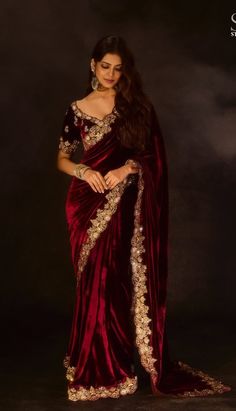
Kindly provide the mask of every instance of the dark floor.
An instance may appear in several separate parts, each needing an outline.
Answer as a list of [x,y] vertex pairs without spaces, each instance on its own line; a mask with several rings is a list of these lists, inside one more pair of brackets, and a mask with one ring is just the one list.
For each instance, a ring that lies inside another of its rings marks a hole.
[[105,399],[92,402],[72,402],[67,400],[66,385],[62,363],[65,348],[67,341],[68,322],[64,325],[58,319],[57,326],[49,327],[44,330],[44,335],[41,331],[33,332],[32,328],[22,330],[21,334],[12,332],[11,340],[8,335],[5,341],[5,353],[1,361],[1,375],[2,379],[1,386],[0,409],[6,411],[46,411],[94,410],[130,410],[147,411],[152,410],[165,411],[188,410],[227,411],[236,409],[236,402],[234,386],[236,381],[235,374],[236,365],[235,348],[235,340],[233,340],[231,327],[223,322],[213,324],[208,321],[195,323],[194,321],[184,323],[179,321],[170,327],[169,340],[172,358],[181,360],[188,363],[194,367],[200,369],[230,385],[233,388],[231,392],[221,395],[203,398],[181,399],[159,398],[153,396],[149,386],[149,380],[142,373],[142,369],[137,369],[139,381],[139,388],[135,394],[116,399]]

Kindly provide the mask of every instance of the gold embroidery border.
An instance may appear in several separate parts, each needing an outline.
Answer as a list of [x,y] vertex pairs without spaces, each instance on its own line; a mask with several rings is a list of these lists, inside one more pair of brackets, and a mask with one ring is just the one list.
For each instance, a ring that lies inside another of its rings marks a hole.
[[140,218],[141,214],[141,204],[144,187],[143,172],[141,167],[139,171],[138,188],[138,193],[134,211],[134,230],[131,242],[131,255],[130,259],[132,270],[133,293],[132,308],[136,330],[136,343],[140,356],[141,363],[147,372],[151,374],[153,381],[157,381],[157,371],[154,365],[154,363],[158,360],[153,357],[153,348],[150,344],[150,338],[151,330],[148,323],[152,321],[148,316],[149,307],[146,304],[144,295],[147,293],[146,279],[146,272],[147,268],[143,261],[142,255],[145,251],[143,243],[144,237],[142,234],[143,229]]
[[58,148],[64,152],[65,153],[70,154],[74,152],[76,150],[80,143],[78,140],[74,140],[72,143],[68,140],[63,140],[65,139],[61,136],[60,135],[59,144]]
[[67,369],[66,372],[66,379],[70,381],[71,382],[75,381],[74,380],[74,378],[76,367],[72,366],[70,366],[70,356],[66,355],[63,361],[63,364],[66,369]]
[[106,115],[105,115],[103,119],[100,119],[94,116],[91,116],[84,112],[77,106],[76,101],[71,104],[72,109],[77,117],[81,118],[82,119],[87,119],[93,122],[94,124],[88,129],[88,133],[85,135],[83,139],[84,145],[85,150],[87,150],[96,144],[102,139],[103,139],[104,135],[110,132],[111,130],[111,125],[119,114],[115,107],[114,106],[112,111],[113,112],[111,112]]
[[102,398],[118,398],[125,395],[132,394],[137,390],[138,382],[137,376],[132,377],[126,377],[124,381],[117,384],[116,386],[110,387],[101,386],[96,388],[92,386],[89,388],[80,387],[77,389],[73,387],[68,389],[68,396],[69,400],[75,401],[82,400],[82,401],[91,400],[93,401]]
[[186,371],[186,372],[199,377],[212,388],[208,388],[201,390],[195,389],[192,391],[186,391],[182,394],[177,394],[178,397],[191,397],[202,396],[206,396],[218,393],[219,394],[230,391],[232,389],[228,386],[226,386],[220,381],[211,377],[207,374],[200,370],[191,367],[187,364],[180,361],[178,361],[181,370]]
[[66,379],[72,382],[74,381],[75,369],[75,367],[72,367],[68,366],[67,369],[66,375]]
[[107,123],[107,119],[115,117],[119,114],[115,106],[113,108],[111,112],[106,114],[103,118],[104,119],[100,119],[95,116],[90,115],[86,113],[81,109],[78,107],[76,101],[73,101],[71,104],[72,109],[77,117],[86,119],[91,120],[96,124],[101,126],[105,123]]
[[85,267],[89,257],[90,252],[96,243],[97,240],[101,234],[107,227],[110,220],[112,216],[116,211],[122,195],[126,187],[130,182],[127,177],[124,181],[118,184],[105,196],[107,201],[102,209],[97,209],[96,216],[94,219],[89,219],[92,225],[88,228],[87,233],[87,237],[81,248],[79,257],[78,262],[78,275],[77,281],[79,281],[80,276]]
[[[151,330],[149,326],[150,319],[147,314],[150,308],[145,304],[145,299],[144,294],[147,293],[146,278],[146,272],[147,268],[143,261],[141,254],[146,251],[143,245],[144,236],[142,234],[143,228],[140,221],[142,196],[144,188],[143,171],[139,169],[138,192],[134,210],[134,229],[131,241],[131,255],[130,259],[132,270],[132,279],[134,287],[134,291],[132,305],[132,310],[134,314],[134,321],[136,329],[136,343],[140,356],[141,363],[147,372],[151,374],[153,381],[157,380],[157,371],[154,364],[157,360],[152,355],[153,349],[150,344],[150,338]],[[81,250],[78,262],[78,272],[82,272],[86,264],[91,250],[94,246],[98,237],[106,228],[112,216],[115,212],[125,188],[130,183],[127,178],[106,195],[107,201],[103,209],[98,209],[96,215],[95,219],[91,219],[92,226],[87,230],[88,236]],[[117,386],[110,389],[103,387],[86,389],[82,387],[78,390],[74,388],[68,388],[69,399],[75,401],[110,397],[117,398],[121,395],[123,395],[135,392],[137,383],[137,376],[133,379],[127,378],[128,386],[122,383]],[[66,376],[69,381],[73,381],[74,377],[75,367],[69,367],[69,357],[67,356],[64,361],[64,365],[68,368]],[[130,383],[134,380],[136,383]]]

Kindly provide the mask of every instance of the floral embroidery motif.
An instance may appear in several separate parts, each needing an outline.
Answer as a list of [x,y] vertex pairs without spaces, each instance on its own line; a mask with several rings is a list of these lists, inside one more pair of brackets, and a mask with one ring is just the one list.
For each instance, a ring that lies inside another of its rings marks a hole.
[[180,368],[181,369],[193,375],[193,376],[197,376],[201,378],[203,382],[204,382],[209,385],[210,388],[208,388],[201,390],[195,389],[192,391],[186,391],[182,394],[177,394],[178,397],[191,397],[202,396],[206,396],[217,393],[221,394],[223,393],[231,390],[231,388],[227,386],[223,385],[223,383],[222,382],[211,377],[207,374],[199,370],[195,369],[184,363],[178,360],[178,364]]
[[153,349],[150,344],[150,338],[151,330],[148,323],[152,321],[148,316],[149,309],[145,302],[144,294],[147,293],[146,278],[146,273],[147,267],[144,265],[142,255],[145,251],[143,244],[144,237],[142,233],[143,228],[140,221],[142,196],[144,188],[144,182],[142,174],[143,172],[141,167],[139,171],[138,190],[138,194],[134,211],[134,230],[131,242],[131,255],[130,259],[132,268],[132,279],[134,288],[133,293],[132,309],[134,316],[134,320],[136,331],[136,344],[139,351],[141,362],[146,371],[150,373],[153,379],[156,380],[157,374],[154,364],[157,360],[152,356]]
[[115,386],[106,388],[105,386],[96,387],[90,386],[90,388],[79,387],[78,389],[74,388],[68,388],[68,396],[69,400],[75,401],[82,400],[86,401],[87,400],[96,400],[100,398],[118,398],[123,395],[132,394],[137,390],[137,376],[132,377],[127,377],[124,381],[119,383]]
[[67,369],[66,374],[66,379],[67,379],[72,382],[73,380],[74,382],[75,367],[70,366],[70,356],[66,355],[63,361],[63,364],[66,369]]
[[118,114],[118,113],[115,107],[113,108],[112,112],[107,114],[103,119],[99,119],[93,116],[91,116],[85,113],[80,109],[78,107],[75,101],[71,105],[73,110],[76,115],[82,119],[87,119],[91,121],[95,124],[89,128],[85,125],[84,132],[85,130],[83,141],[84,139],[84,146],[85,150],[87,150],[94,145],[103,138],[105,134],[109,133],[111,130],[111,125],[115,120]]
[[76,150],[79,144],[79,142],[78,140],[74,140],[72,143],[67,140],[65,142],[62,136],[60,138],[59,149],[68,154],[70,154]]
[[[68,398],[73,401],[82,400],[96,400],[100,398],[106,398],[108,397],[113,398],[117,398],[123,395],[131,394],[135,392],[137,388],[138,383],[137,376],[132,377],[126,377],[125,381],[119,383],[115,386],[106,388],[107,387],[101,386],[96,388],[92,386],[89,388],[79,387],[78,389],[69,386],[68,391]],[[71,382],[73,382],[74,378],[75,371],[75,367],[70,367],[70,356],[66,355],[66,356],[63,362],[65,367],[67,368],[66,378]]]
[[67,369],[66,376],[67,380],[71,381],[72,382],[74,381],[75,369],[75,367],[72,367],[68,366]]
[[66,374],[66,379],[67,379],[72,382],[74,381],[75,370],[76,368],[72,366],[70,366],[70,356],[66,355],[63,361],[63,364],[66,369],[67,369]]
[[90,228],[88,228],[87,233],[87,238],[83,244],[81,249],[80,254],[78,261],[78,276],[77,280],[79,280],[79,274],[83,271],[88,259],[91,250],[94,246],[97,240],[100,235],[106,228],[112,216],[117,210],[118,204],[124,191],[126,186],[132,183],[132,179],[126,178],[123,182],[118,184],[105,196],[108,201],[105,204],[103,209],[97,209],[96,216],[95,218],[90,220],[92,224]]

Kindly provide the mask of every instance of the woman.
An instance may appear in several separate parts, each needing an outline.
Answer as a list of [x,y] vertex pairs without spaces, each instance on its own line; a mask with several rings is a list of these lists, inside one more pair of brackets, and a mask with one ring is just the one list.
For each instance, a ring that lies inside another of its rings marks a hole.
[[[133,361],[134,346],[138,351],[141,364],[150,376],[152,391],[155,395],[198,396],[226,392],[230,388],[181,362],[171,362],[168,353],[165,329],[168,246],[168,178],[165,149],[157,117],[153,106],[143,91],[140,77],[135,67],[134,59],[122,37],[108,36],[97,43],[92,54],[89,86],[83,99],[72,102],[66,112],[59,145],[58,168],[69,175],[73,176],[66,201],[66,213],[71,245],[74,269],[77,281],[76,299],[70,341],[64,364],[67,370],[69,400],[94,400],[107,397],[117,398],[123,395],[135,393],[137,382]],[[79,165],[72,161],[71,156],[82,143],[83,155]]]

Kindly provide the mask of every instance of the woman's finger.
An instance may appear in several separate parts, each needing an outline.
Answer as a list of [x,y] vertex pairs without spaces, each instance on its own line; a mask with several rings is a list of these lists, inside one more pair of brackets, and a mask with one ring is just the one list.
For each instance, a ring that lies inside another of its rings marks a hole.
[[107,189],[107,184],[103,176],[99,173],[98,176],[100,183],[104,189]]
[[110,180],[109,188],[111,189],[114,188],[114,187],[117,183],[117,179],[114,179],[114,178]]
[[111,186],[113,181],[112,178],[109,178],[109,180],[107,180],[107,184],[110,189]]
[[94,175],[94,183],[99,192],[104,192],[103,184],[102,183],[99,178],[100,177],[96,175],[95,177]]
[[105,181],[109,181],[111,179],[111,175],[110,174],[106,174],[108,175],[105,175],[104,179]]
[[113,182],[110,187],[110,189],[112,189],[118,184],[115,182]]
[[93,190],[93,191],[97,192],[97,191],[94,184],[91,182],[89,183],[91,187]]
[[95,172],[92,176],[91,181],[95,187],[96,187],[97,191],[101,192],[102,190],[102,188],[99,182],[99,180],[96,173]]
[[96,172],[96,174],[94,174],[94,178],[96,182],[96,184],[100,187],[98,188],[102,191],[100,192],[104,192],[104,191],[107,187],[106,188],[106,183],[103,177],[100,172]]

